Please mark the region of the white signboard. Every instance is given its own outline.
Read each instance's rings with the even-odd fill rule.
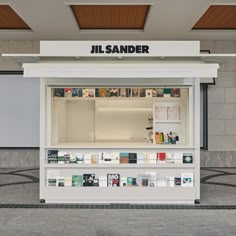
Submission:
[[[198,56],[200,52],[200,41],[40,41],[40,56],[62,56],[88,57],[111,57],[115,56],[128,57],[142,57],[181,56]]]

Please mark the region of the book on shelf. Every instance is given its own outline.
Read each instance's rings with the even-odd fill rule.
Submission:
[[[83,164],[84,162],[84,157],[83,153],[75,153],[76,163],[79,164]]]
[[[182,164],[183,157],[183,153],[181,152],[174,152],[174,160],[175,164]]]
[[[72,187],[82,187],[83,185],[83,176],[81,175],[72,175]]]
[[[122,153],[124,152],[120,153],[120,164],[128,164],[129,160],[129,153]]]
[[[88,90],[88,97],[95,97],[95,88],[91,88],[89,89]]]
[[[131,164],[137,164],[137,153],[129,153],[128,158],[128,163]]]
[[[132,187],[133,185],[132,186],[133,181],[132,183],[133,177],[127,177],[127,187]]]
[[[181,96],[180,93],[180,88],[171,88],[171,92],[170,90],[171,97],[180,97]]]
[[[68,153],[64,152],[60,152],[59,150],[58,155],[58,164],[64,164],[65,162],[65,160],[64,155]]]
[[[72,88],[64,88],[64,96],[67,97],[72,97]]]
[[[146,92],[145,97],[151,98],[152,96],[152,89],[146,89]]]
[[[91,164],[97,164],[98,162],[97,158],[97,154],[96,153],[92,153],[91,156]]]
[[[120,187],[127,187],[127,177],[121,177],[120,180]]]
[[[119,164],[120,159],[119,154],[120,153],[111,153],[111,163],[114,164]]]
[[[137,88],[132,88],[131,92],[132,90],[132,97],[139,97],[139,89]]]
[[[145,153],[137,153],[137,164],[144,164],[145,162]]]
[[[191,153],[183,153],[183,164],[192,164],[193,162],[193,154]]]
[[[184,187],[193,187],[193,173],[182,173],[181,176],[181,186]]]
[[[177,119],[177,121],[180,120],[180,107],[178,106],[169,106],[167,110],[167,119],[170,120],[176,121]]]
[[[154,88],[152,90],[152,97],[157,97],[157,90],[158,89]]]
[[[85,88],[83,88],[82,93],[82,97],[84,98],[88,98],[89,96],[89,89]]]
[[[48,163],[51,164],[57,164],[58,162],[58,150],[48,150],[47,155],[48,153],[47,157],[48,155],[47,160],[48,158]]]
[[[120,185],[120,174],[107,174],[107,186],[110,187],[119,187]]]
[[[58,177],[57,178],[57,187],[64,187],[65,185],[65,181],[64,177],[60,177],[62,176]]]
[[[86,187],[90,187],[94,185],[95,174],[83,174],[83,186]]]
[[[99,176],[99,187],[107,187],[107,176]]]
[[[139,88],[139,97],[145,97],[146,95],[146,89],[144,88]]]
[[[149,187],[156,187],[157,183],[157,173],[155,172],[145,172],[145,175],[149,175],[150,176]]]
[[[79,97],[79,88],[72,88],[72,97]]]
[[[166,97],[170,97],[170,95],[171,89],[169,88],[164,88],[163,93],[165,98]]]
[[[166,163],[173,163],[171,164],[175,163],[174,154],[175,153],[167,152],[166,153]]]
[[[157,91],[157,96],[155,97],[163,97],[164,95],[164,89],[162,88],[158,88],[156,89]]]
[[[64,164],[69,164],[70,162],[70,154],[69,153],[65,153],[64,156]]]
[[[72,164],[76,164],[77,162],[76,156],[74,154],[70,154],[70,163]]]
[[[64,97],[64,89],[62,88],[55,88],[54,91],[54,96],[57,97]]]
[[[106,88],[99,88],[99,97],[106,97],[107,95],[106,96],[107,92]]]
[[[64,180],[65,184],[65,187],[72,187],[72,176],[66,176]]]
[[[99,97],[99,88],[95,88],[95,97]]]
[[[126,88],[120,88],[119,91],[119,96],[122,97],[129,97],[129,90]]]
[[[99,179],[94,179],[93,186],[95,187],[99,187]]]
[[[149,175],[139,175],[138,178],[138,185],[142,187],[148,187],[150,183],[150,180],[151,176]]]
[[[119,95],[119,90],[116,88],[109,88],[108,90],[107,88],[107,92],[106,96],[109,97],[118,97]]]
[[[175,177],[174,179],[174,183],[175,187],[180,187],[181,185],[181,177]]]
[[[85,153],[84,156],[84,164],[91,164],[91,162],[92,154],[90,153]]]
[[[52,186],[56,187],[57,185],[57,179],[59,175],[60,177],[61,172],[60,174],[60,170],[54,169],[51,169],[47,170],[47,176],[46,174],[47,178],[47,186]]]
[[[162,152],[160,153],[158,153],[156,154],[158,163],[166,163],[166,153]]]
[[[168,176],[166,177],[167,181],[167,186],[171,187],[175,187],[175,185],[174,176]]]
[[[167,107],[165,106],[156,106],[155,109],[155,120],[158,121],[158,120],[162,120],[166,121],[167,119]]]

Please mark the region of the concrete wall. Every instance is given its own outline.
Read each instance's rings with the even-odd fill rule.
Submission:
[[[220,64],[219,77],[216,81],[216,85],[209,86],[208,95],[208,122],[209,128],[208,133],[209,151],[201,151],[201,166],[236,166],[236,59],[230,59]],[[39,164],[39,154],[38,150],[4,149],[0,149],[0,167],[37,167]],[[35,53],[39,52],[39,41],[0,41],[0,53]],[[201,41],[201,49],[205,50],[209,50],[213,53],[236,53],[236,41]],[[12,59],[4,58],[0,57],[0,70],[21,70],[21,64]]]

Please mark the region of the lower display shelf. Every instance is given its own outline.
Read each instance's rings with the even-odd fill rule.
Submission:
[[[141,202],[150,203],[178,203],[194,203],[195,197],[195,188],[172,187],[158,188],[141,188],[137,187],[123,188],[113,188],[115,187],[107,188],[96,188],[92,187],[88,188],[69,188],[47,187],[43,187],[40,193],[40,198],[45,200],[47,202],[58,203],[56,202],[73,203],[87,203],[91,202],[96,203],[109,203],[113,202],[118,203],[143,203]]]
[[[117,168],[128,168],[132,169],[137,168],[170,168],[183,169],[187,169],[194,168],[194,164],[178,164],[180,165],[174,164],[45,164],[45,168],[76,168],[80,169],[87,168],[91,169],[96,168],[108,168],[108,169],[112,168],[116,169]]]

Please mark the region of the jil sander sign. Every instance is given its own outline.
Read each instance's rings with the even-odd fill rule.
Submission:
[[[147,45],[105,45],[107,46],[99,45],[92,45],[91,48],[90,53],[93,54],[135,54],[149,54],[149,46]]]
[[[114,57],[118,56],[125,57],[151,57],[174,56],[195,56],[199,55],[200,51],[200,43],[197,41],[40,41],[40,55],[45,56],[78,57]]]

